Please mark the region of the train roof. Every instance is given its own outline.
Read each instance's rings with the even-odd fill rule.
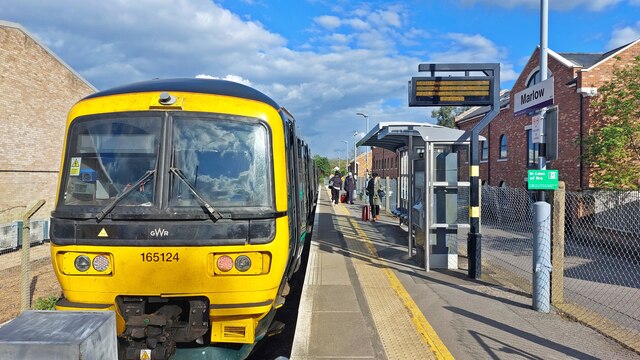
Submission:
[[[280,106],[268,96],[257,90],[248,86],[238,83],[224,80],[212,79],[188,78],[177,78],[175,79],[158,79],[134,83],[116,87],[102,91],[97,92],[86,97],[82,100],[105,96],[130,93],[164,91],[192,92],[197,93],[203,93],[238,97],[265,103],[279,111]]]

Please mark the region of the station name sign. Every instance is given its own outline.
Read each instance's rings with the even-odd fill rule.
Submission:
[[[492,105],[493,101],[493,78],[464,76],[466,77],[412,77],[409,86],[409,106],[477,106]]]
[[[553,78],[549,78],[515,94],[514,103],[514,115],[516,116],[524,114],[552,105],[554,101],[554,85]]]

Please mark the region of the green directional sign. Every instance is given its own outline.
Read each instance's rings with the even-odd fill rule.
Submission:
[[[554,190],[558,189],[558,170],[528,170],[528,190]]]

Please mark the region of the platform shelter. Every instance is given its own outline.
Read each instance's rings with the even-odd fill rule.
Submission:
[[[408,252],[410,256],[416,256],[426,269],[443,268],[458,268],[458,239],[466,239],[469,227],[469,193],[470,181],[462,177],[461,168],[468,167],[470,132],[425,123],[405,122],[382,122],[373,127],[366,136],[358,142],[356,146],[373,146],[396,152],[400,160],[400,164],[395,215],[399,217],[400,223],[408,226]]]

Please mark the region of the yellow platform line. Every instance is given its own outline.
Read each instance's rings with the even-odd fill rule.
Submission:
[[[425,317],[397,277],[391,268],[386,267],[382,267],[383,272],[388,280],[397,297],[401,301],[409,315],[415,329],[420,335],[422,339],[437,359],[449,360],[454,358]],[[376,258],[379,258],[373,242],[367,236],[356,221],[350,218],[349,221],[357,234],[362,240],[371,254]],[[334,210],[340,209],[343,215],[350,215],[347,209],[341,204]]]

